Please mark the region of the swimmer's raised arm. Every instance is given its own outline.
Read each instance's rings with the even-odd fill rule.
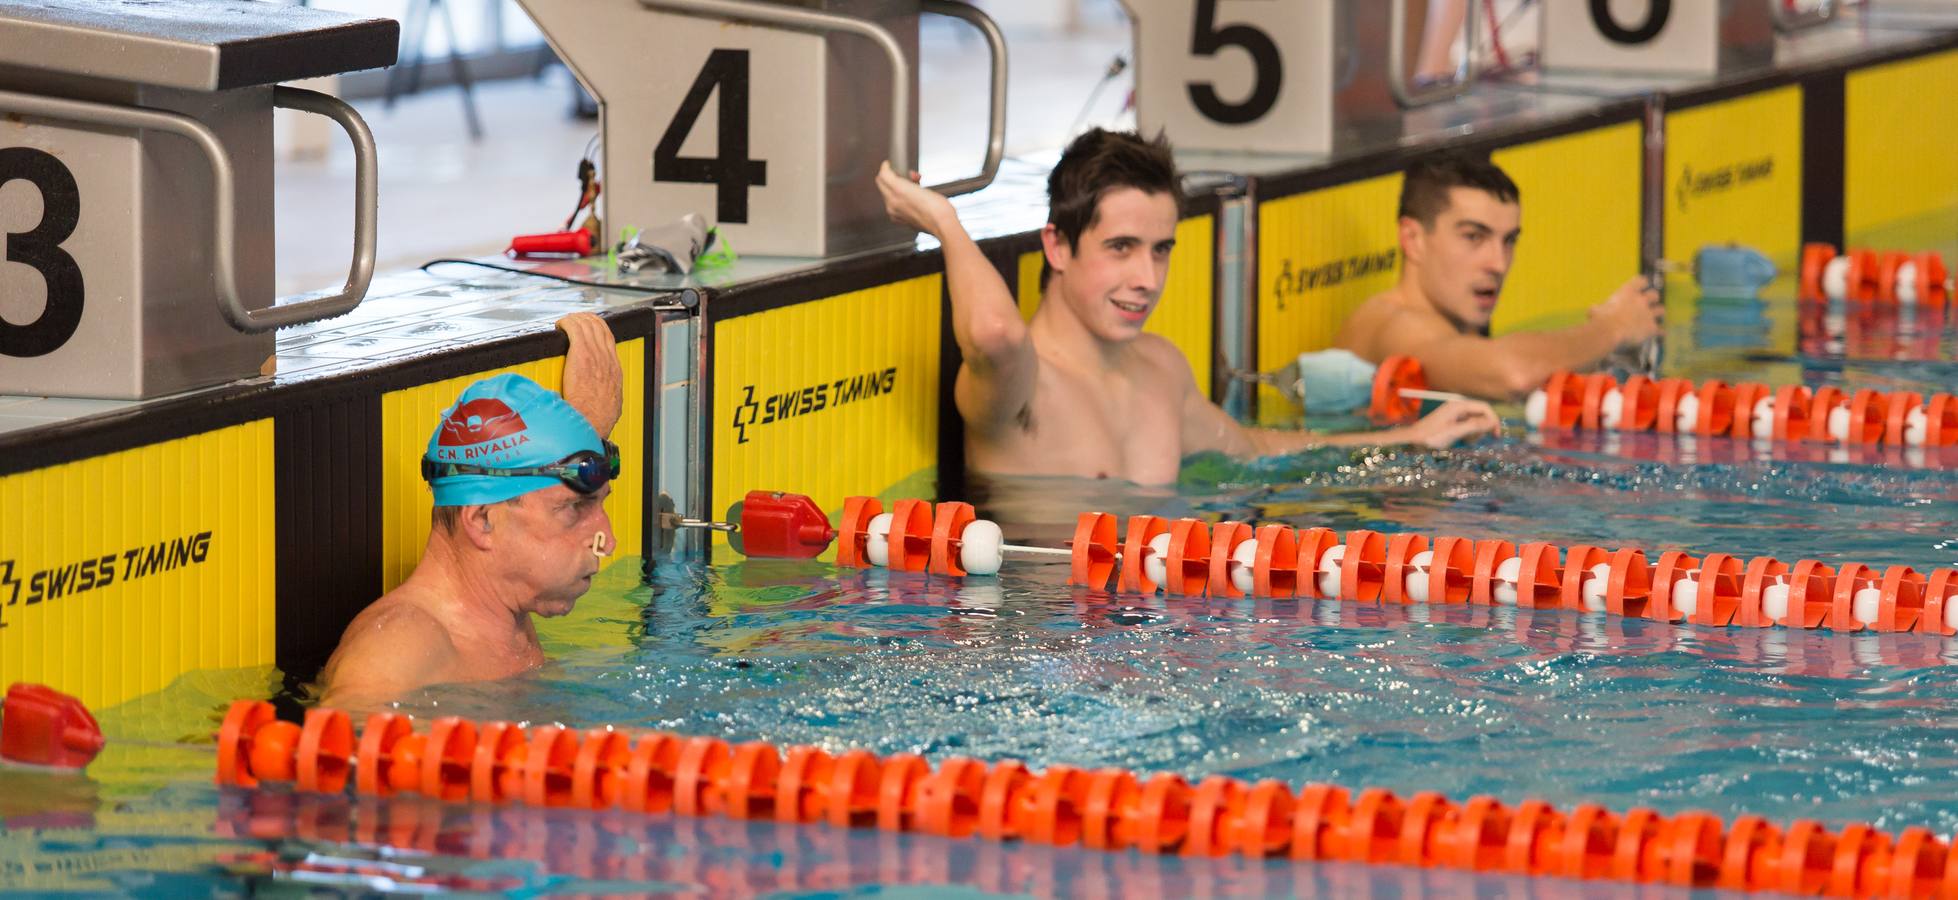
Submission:
[[[561,394],[567,402],[587,419],[601,437],[608,438],[623,413],[623,374],[610,327],[599,317],[591,313],[580,312],[568,315],[557,321],[556,328],[568,337],[569,348],[565,359]]]
[[[881,168],[876,181],[891,219],[934,236],[942,246],[955,335],[965,362],[954,387],[957,407],[967,426],[989,434],[1006,429],[1031,400],[1037,372],[1037,360],[1028,328],[1005,281],[962,226],[948,198],[917,184],[915,172],[908,178],[897,175],[886,162]]]
[[[1663,332],[1663,306],[1642,276],[1629,280],[1604,301],[1591,308],[1586,322],[1557,330],[1512,332],[1496,338],[1460,334],[1438,318],[1401,313],[1383,322],[1365,356],[1376,359],[1405,354],[1420,359],[1429,384],[1436,389],[1495,399],[1516,399],[1539,387],[1556,371],[1590,368],[1619,348],[1635,346]]]

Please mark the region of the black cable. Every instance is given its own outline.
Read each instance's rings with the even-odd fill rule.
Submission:
[[[687,290],[601,282],[573,278],[514,267],[461,258],[438,258],[422,264],[418,269],[425,272],[436,265],[466,265],[593,288],[654,295],[679,294],[683,297],[692,292]],[[683,300],[680,305],[685,306],[689,305]]]

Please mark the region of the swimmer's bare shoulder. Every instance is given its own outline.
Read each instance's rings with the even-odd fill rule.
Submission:
[[[1158,334],[1145,333],[1138,336],[1132,344],[1137,358],[1144,362],[1143,372],[1145,377],[1140,377],[1135,380],[1146,382],[1160,388],[1195,388],[1194,374],[1187,359],[1181,350],[1170,340]]]
[[[337,649],[322,672],[320,682],[325,691],[321,704],[339,707],[371,705],[393,699],[401,692],[440,680],[460,656],[448,629],[438,618],[404,592],[397,590],[364,609],[348,626]]]
[[[1431,340],[1454,334],[1446,320],[1428,310],[1407,303],[1397,290],[1390,289],[1368,299],[1348,317],[1332,344],[1376,364],[1389,356],[1406,353]]]

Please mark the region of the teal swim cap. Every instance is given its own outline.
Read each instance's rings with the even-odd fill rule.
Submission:
[[[562,397],[520,374],[504,374],[472,383],[446,412],[428,443],[425,459],[440,463],[460,463],[487,468],[518,468],[552,465],[579,451],[606,452],[602,440],[586,419]],[[430,480],[436,507],[492,504],[565,483],[548,475],[507,476],[457,473]]]

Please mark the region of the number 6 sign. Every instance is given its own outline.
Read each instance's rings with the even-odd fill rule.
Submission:
[[[1404,0],[1125,0],[1135,22],[1137,121],[1144,134],[1162,130],[1182,149],[1277,153],[1329,153],[1342,135],[1360,131],[1398,133],[1400,109],[1459,94],[1459,82],[1417,93],[1408,88],[1405,55],[1408,8]]]
[[[1822,23],[1833,15],[1834,4],[1824,4],[1803,13],[1792,12],[1790,0],[1570,0],[1544,3],[1541,24],[1542,66],[1551,69],[1694,75],[1714,75],[1724,68],[1758,65],[1773,61],[1776,33]]]

